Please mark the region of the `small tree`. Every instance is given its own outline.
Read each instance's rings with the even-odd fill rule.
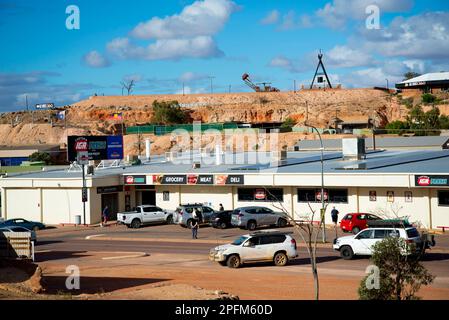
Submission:
[[[152,120],[153,123],[164,124],[180,124],[185,123],[186,119],[186,115],[185,114],[179,105],[178,101],[172,101],[164,102],[154,101],[153,106],[154,114]]]
[[[404,81],[407,80],[420,76],[420,74],[415,72],[413,72],[409,71],[411,72],[406,72],[404,75]]]
[[[437,98],[433,95],[429,93],[424,93],[421,98],[422,98],[422,102],[425,104],[434,104],[437,100]]]
[[[403,134],[406,130],[407,129],[409,129],[407,122],[397,120],[389,123],[385,126],[385,128],[389,134],[399,134],[399,135]]]
[[[362,280],[358,291],[360,299],[365,300],[379,299],[384,300],[411,300],[420,299],[415,295],[423,285],[428,285],[433,282],[434,278],[419,261],[419,255],[410,255],[415,249],[414,245],[408,244],[403,238],[395,237],[389,237],[373,245],[373,253],[371,260],[375,266],[379,267],[379,288],[367,288],[367,277]]]
[[[49,153],[45,153],[35,152],[29,156],[29,161],[32,162],[46,162],[44,163],[48,165],[52,163],[51,157]]]
[[[122,96],[123,94],[123,90],[125,90],[127,91],[127,95],[129,96],[133,90],[135,85],[135,80],[133,79],[127,79],[129,80],[125,80],[121,81],[122,89]]]
[[[282,123],[281,128],[284,129],[291,129],[296,125],[296,121],[290,117],[287,117],[285,121]]]

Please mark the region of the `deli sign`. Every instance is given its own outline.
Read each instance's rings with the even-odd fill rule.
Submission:
[[[449,186],[449,175],[415,175],[415,186],[421,187],[444,186]]]

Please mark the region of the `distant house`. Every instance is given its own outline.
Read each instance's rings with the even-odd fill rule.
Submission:
[[[0,146],[0,166],[20,166],[23,161],[28,161],[30,155],[36,152],[42,152],[49,153],[52,157],[55,162],[59,162],[63,158],[65,157],[65,152],[60,150],[60,145],[34,145],[32,146]]]
[[[449,91],[449,72],[439,72],[435,73],[429,73],[395,84],[396,88],[401,90],[408,89],[418,89],[424,91],[422,92],[427,92],[431,93],[437,91]]]

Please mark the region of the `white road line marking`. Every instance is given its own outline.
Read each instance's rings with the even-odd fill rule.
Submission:
[[[96,234],[98,235],[93,235],[87,236],[86,235],[85,240],[89,240],[93,238],[104,236],[106,235],[104,234]]]
[[[106,260],[121,259],[135,258],[148,256],[148,254],[143,252],[142,253],[138,253],[131,255],[118,256],[112,257],[103,257],[102,260]]]

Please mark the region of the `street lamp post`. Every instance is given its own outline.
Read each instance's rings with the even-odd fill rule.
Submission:
[[[386,80],[387,88],[389,91],[389,83],[388,79],[384,79]]]
[[[319,137],[320,143],[320,149],[321,153],[320,157],[321,165],[321,202],[322,206],[320,211],[320,215],[322,226],[323,224],[322,237],[323,243],[327,242],[326,241],[325,219],[325,214],[324,193],[324,148],[323,143],[320,132],[319,132],[317,128],[313,126],[306,123],[306,126],[311,128],[316,131]]]

